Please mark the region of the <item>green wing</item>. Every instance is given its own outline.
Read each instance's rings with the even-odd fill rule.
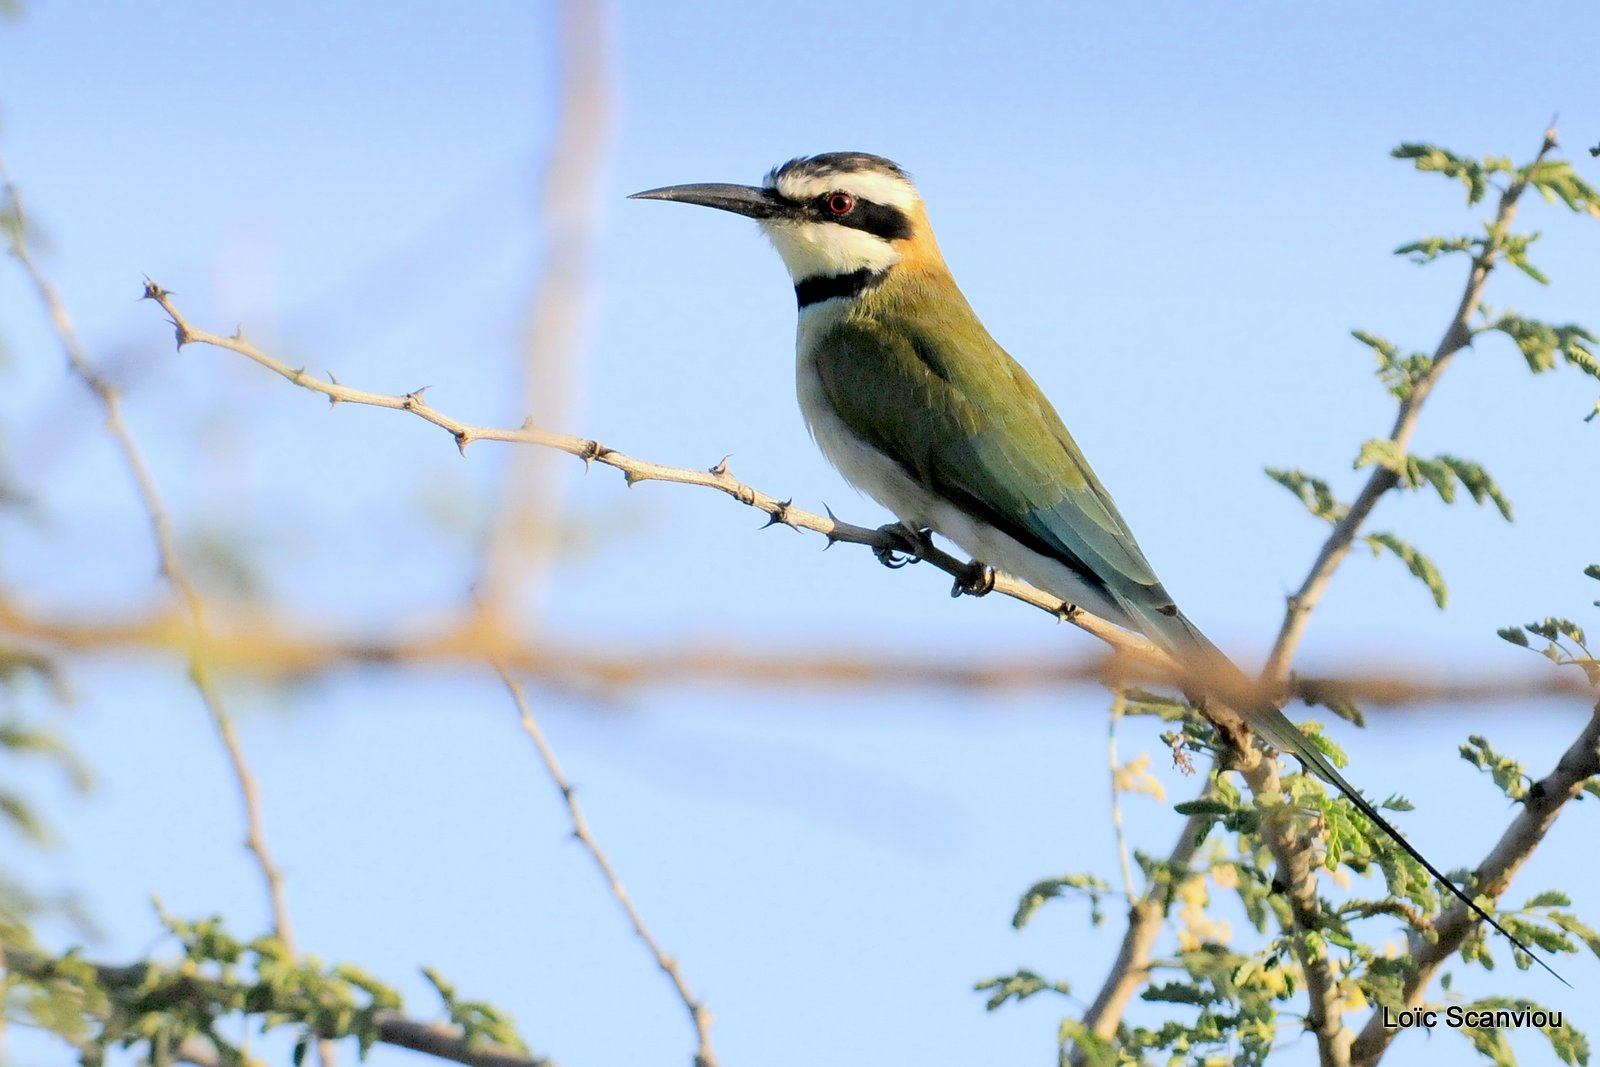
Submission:
[[[1057,560],[1125,606],[1142,625],[1148,614],[1169,612],[1171,602],[1122,517],[1045,396],[1027,373],[972,318],[964,321],[876,323],[848,319],[829,331],[815,349],[816,366],[826,395],[844,422],[864,440],[896,461],[917,483],[1037,552]],[[949,358],[948,345],[965,344],[960,359]]]

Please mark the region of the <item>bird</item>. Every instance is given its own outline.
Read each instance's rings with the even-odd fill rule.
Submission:
[[[831,152],[794,158],[770,170],[760,186],[708,183],[668,186],[635,193],[629,199],[672,201],[707,207],[755,219],[787,267],[797,299],[796,385],[804,420],[819,449],[847,481],[893,513],[912,554],[930,530],[957,544],[975,560],[1031,583],[1065,602],[1151,640],[1193,677],[1214,680],[1213,694],[1235,709],[1262,739],[1332,786],[1473,913],[1564,984],[1563,978],[1412,845],[1272,701],[1262,699],[1242,671],[1185,616],[1162,584],[1120,512],[1045,394],[1020,364],[993,339],[958,287],[934,236],[923,199],[906,170],[887,158],[863,152]]]

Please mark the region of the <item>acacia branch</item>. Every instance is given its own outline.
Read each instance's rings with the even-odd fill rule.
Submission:
[[[205,604],[183,568],[172,523],[150,468],[122,416],[120,391],[95,366],[78,336],[69,313],[56,288],[33,259],[25,238],[27,225],[20,194],[0,160],[0,177],[14,209],[15,225],[11,231],[9,251],[31,281],[45,309],[73,374],[95,395],[105,415],[105,427],[126,463],[151,528],[162,574],[183,603],[194,633],[204,636],[206,629]],[[236,781],[246,823],[246,847],[254,857],[265,887],[275,932],[292,953],[295,942],[281,874],[264,835],[259,788],[209,666],[201,656],[189,656],[189,674],[212,721]]]
[[[667,976],[686,1009],[696,1033],[697,1043],[694,1067],[718,1067],[710,1032],[712,1017],[705,1003],[693,994],[676,959],[667,954],[645,923],[607,856],[593,835],[574,788],[562,769],[555,753],[533,715],[523,687],[497,662],[496,670],[516,704],[522,728],[533,743],[551,780],[556,786],[567,809],[574,837],[587,851],[602,875],[611,894],[624,913],[636,936],[646,947],[658,966]]]
[[[886,552],[907,553],[904,539],[889,532],[845,523],[832,516],[813,513],[746,484],[730,473],[726,458],[706,470],[672,466],[635,458],[592,439],[544,430],[529,421],[516,429],[468,424],[429,405],[424,398],[427,387],[403,394],[389,394],[349,387],[330,377],[324,380],[285,363],[256,347],[240,332],[228,337],[194,327],[177,308],[170,292],[147,279],[144,296],[160,305],[174,325],[178,347],[198,343],[238,353],[305,389],[326,397],[331,404],[346,403],[406,411],[450,433],[462,453],[476,441],[497,441],[551,449],[621,471],[629,486],[654,481],[712,488],[769,516],[770,523],[823,534],[829,542],[858,544]],[[1151,642],[1013,577],[998,573],[986,592],[996,592],[1043,610],[1088,632],[1132,659],[1161,665],[1174,677],[1185,677],[1174,662]],[[964,590],[974,583],[973,564],[933,546],[924,546],[914,556],[953,577]]]
[[[1531,787],[1520,809],[1491,851],[1473,872],[1472,882],[1479,894],[1495,900],[1505,892],[1518,869],[1530,858],[1567,802],[1578,797],[1586,781],[1600,774],[1600,704],[1596,704],[1592,717],[1549,774]],[[1408,954],[1413,966],[1404,983],[1402,1005],[1412,1007],[1420,1005],[1435,974],[1479,928],[1478,918],[1459,901],[1432,924],[1432,940],[1412,932]],[[1354,1044],[1353,1063],[1358,1067],[1372,1067],[1399,1033],[1396,1029],[1383,1027],[1381,1015],[1373,1015]]]
[[[1416,380],[1400,403],[1389,437],[1400,455],[1406,455],[1424,404],[1457,353],[1473,341],[1472,319],[1477,314],[1488,278],[1499,260],[1502,245],[1517,212],[1518,203],[1527,185],[1527,177],[1557,145],[1556,130],[1548,129],[1533,163],[1517,173],[1500,196],[1493,225],[1472,263],[1455,313],[1436,346],[1429,368]],[[1399,485],[1399,473],[1383,464],[1377,464],[1346,514],[1335,524],[1299,590],[1288,599],[1285,614],[1262,675],[1267,681],[1285,677],[1313,612],[1317,607],[1335,571],[1348,554],[1357,535],[1381,497]]]
[[[1412,438],[1424,403],[1456,353],[1472,341],[1471,324],[1527,183],[1525,175],[1557,146],[1555,130],[1549,129],[1532,166],[1520,172],[1501,195],[1490,233],[1472,263],[1457,307],[1435,350],[1432,363],[1400,404],[1389,437],[1404,455]],[[1378,464],[1353,503],[1323,543],[1298,591],[1287,600],[1284,618],[1261,676],[1264,687],[1283,683],[1311,618],[1327,587],[1381,497],[1400,485],[1397,473]],[[1108,1040],[1116,1033],[1133,992],[1146,980],[1155,941],[1167,912],[1157,886],[1152,886],[1132,909],[1119,955],[1083,1023],[1093,1034]],[[1324,971],[1315,981],[1308,972],[1309,1023],[1316,1032],[1323,1065],[1349,1063],[1349,1032],[1341,1020],[1342,1010],[1336,982],[1328,981]],[[1315,885],[1309,861],[1311,840],[1268,839],[1290,897],[1298,929],[1312,930],[1317,916]],[[1186,863],[1193,851],[1191,842],[1204,822],[1204,816],[1190,816],[1168,858]],[[1087,1051],[1079,1049],[1072,1058],[1076,1066],[1087,1062]],[[1297,952],[1302,950],[1304,938],[1296,938]]]

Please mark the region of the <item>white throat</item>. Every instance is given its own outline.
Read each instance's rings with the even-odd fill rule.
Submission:
[[[900,256],[891,243],[865,231],[829,222],[762,222],[762,230],[771,241],[786,265],[793,281],[798,282],[811,278],[848,274],[865,268],[875,271],[885,270],[899,262]]]

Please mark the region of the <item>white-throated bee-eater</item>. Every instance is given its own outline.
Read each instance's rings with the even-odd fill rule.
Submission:
[[[905,171],[891,160],[865,153],[839,152],[794,159],[770,171],[762,185],[691,184],[647,190],[632,198],[679,201],[753,217],[775,246],[793,279],[798,302],[797,385],[803,415],[820,448],[848,481],[890,509],[911,534],[931,528],[977,559],[1031,583],[1071,604],[1149,638],[1197,677],[1230,679],[1217,696],[1254,692],[1237,668],[1176,608],[1115,505],[1044,394],[1021,366],[991,337],[957,286],[938,248],[921,197]],[[1553,975],[1554,971],[1411,845],[1274,704],[1255,698],[1236,709],[1262,738],[1340,790],[1361,812],[1475,913]]]

